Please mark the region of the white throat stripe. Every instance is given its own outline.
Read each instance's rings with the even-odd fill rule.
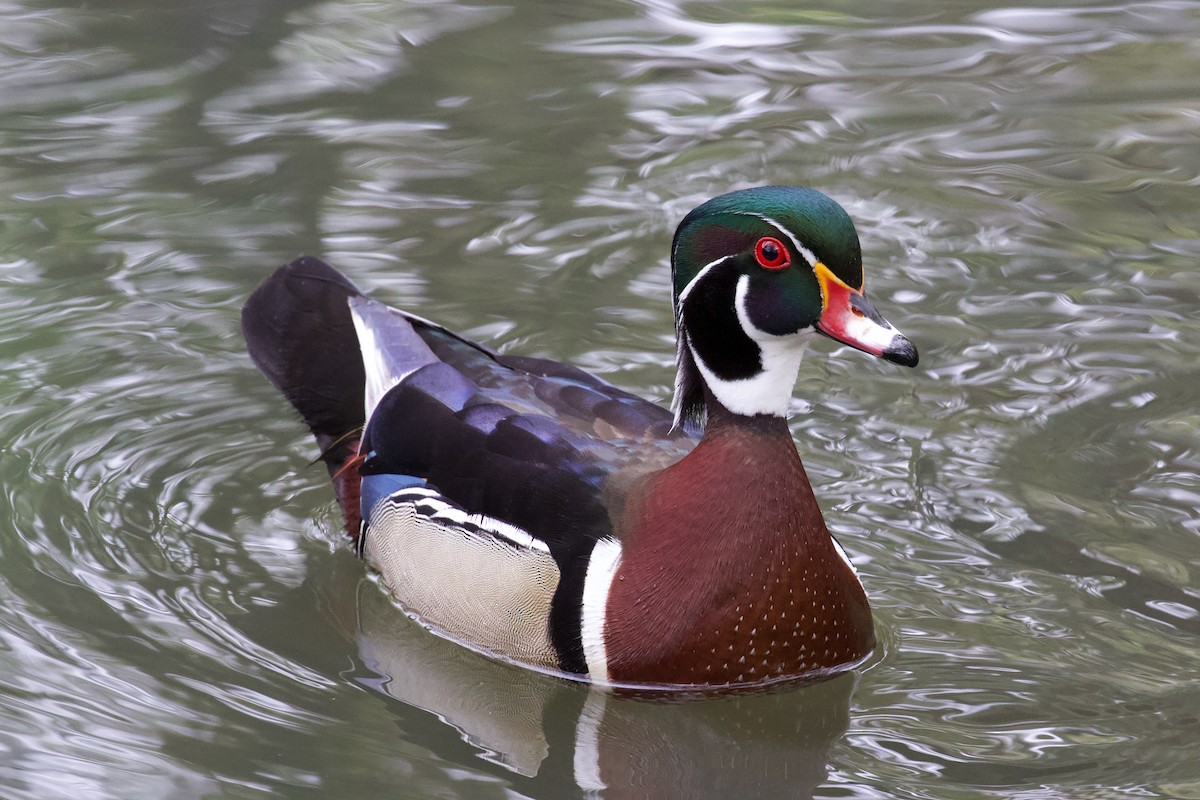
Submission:
[[[751,416],[761,414],[786,417],[797,375],[811,329],[790,335],[777,336],[758,329],[751,320],[745,307],[751,277],[744,275],[738,279],[735,297],[735,308],[740,326],[759,348],[762,370],[749,378],[726,380],[716,375],[694,348],[690,348],[695,363],[712,393],[724,406],[735,413]]]

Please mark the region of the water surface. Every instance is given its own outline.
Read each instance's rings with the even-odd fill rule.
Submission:
[[[1200,187],[1200,2],[991,6],[981,3],[614,2],[158,2],[118,0],[99,6],[0,0],[0,486],[0,795],[7,797],[607,797],[1200,798],[1198,648],[1200,641],[1200,418],[1198,414]],[[479,659],[426,634],[389,606],[339,539],[340,521],[308,436],[244,354],[236,320],[243,299],[272,267],[304,252],[329,260],[382,298],[510,351],[562,358],[666,403],[674,373],[666,247],[681,215],[713,194],[758,183],[808,183],[840,200],[858,223],[874,302],[921,347],[921,367],[906,371],[825,342],[812,347],[797,386],[792,427],[829,522],[856,564],[872,597],[882,646],[865,670],[813,687],[685,704],[611,697]]]

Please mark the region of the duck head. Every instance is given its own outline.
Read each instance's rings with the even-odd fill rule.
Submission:
[[[816,190],[801,187],[773,186],[736,191],[714,198],[690,212],[679,225],[672,246],[673,295],[678,348],[674,409],[677,425],[688,419],[699,420],[712,400],[736,414],[785,416],[805,346],[814,331],[886,360],[911,367],[918,363],[917,349],[880,315],[865,295],[860,243],[852,221],[841,205]]]

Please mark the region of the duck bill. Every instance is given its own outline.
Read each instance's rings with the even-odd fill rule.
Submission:
[[[823,264],[818,262],[814,269],[822,290],[823,308],[815,327],[819,332],[833,339],[888,361],[914,368],[918,362],[918,354],[914,345],[887,322],[873,306],[862,291],[851,287],[839,279]]]

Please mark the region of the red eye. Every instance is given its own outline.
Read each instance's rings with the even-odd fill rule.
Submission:
[[[782,242],[772,237],[763,237],[755,244],[755,254],[758,264],[767,269],[777,270],[782,269],[790,265],[790,255]]]

